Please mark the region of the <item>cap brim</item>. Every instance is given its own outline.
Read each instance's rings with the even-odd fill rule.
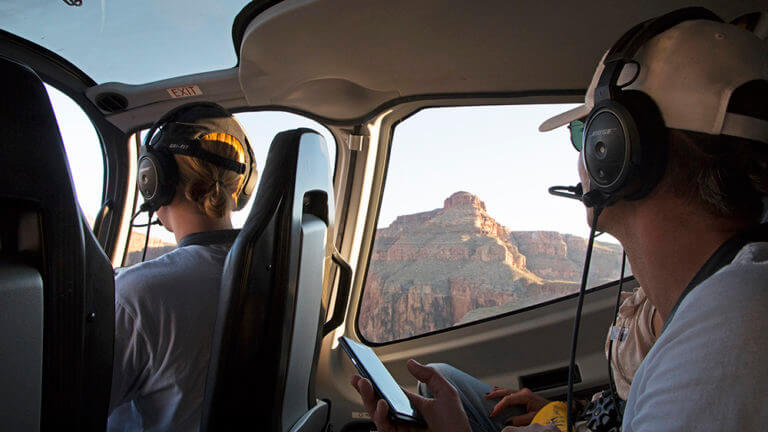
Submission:
[[[543,122],[539,127],[539,132],[546,132],[567,124],[571,122],[585,117],[590,113],[591,109],[586,103],[582,105],[557,115]]]

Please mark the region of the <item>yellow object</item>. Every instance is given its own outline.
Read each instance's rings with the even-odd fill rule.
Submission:
[[[533,424],[550,425],[554,425],[562,432],[567,432],[567,406],[565,402],[555,401],[556,402],[551,402],[538,411],[531,423]]]
[[[220,132],[212,132],[214,133],[209,133],[203,136],[202,140],[218,141],[229,145],[235,148],[239,154],[244,152],[243,146],[237,138],[228,134]],[[241,159],[240,162],[244,162]]]

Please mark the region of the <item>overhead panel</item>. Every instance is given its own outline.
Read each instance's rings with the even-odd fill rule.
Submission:
[[[246,28],[240,51],[239,79],[249,105],[283,105],[335,119],[355,118],[367,114],[386,101],[399,97],[428,94],[541,91],[585,88],[602,53],[632,24],[688,4],[684,1],[617,2],[613,0],[602,0],[580,4],[576,7],[554,7],[551,2],[494,0],[467,2],[463,0],[391,0],[384,2],[362,2],[358,0],[288,1],[280,3],[257,16]],[[740,2],[714,2],[710,7],[728,19],[752,9],[748,4]]]

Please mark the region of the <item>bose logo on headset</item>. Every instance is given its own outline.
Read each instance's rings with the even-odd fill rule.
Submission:
[[[589,136],[591,137],[609,135],[617,132],[618,128],[606,128],[608,129],[603,129],[592,132]]]

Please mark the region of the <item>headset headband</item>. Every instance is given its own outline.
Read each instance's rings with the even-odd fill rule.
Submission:
[[[202,139],[209,131],[193,123],[177,122],[169,121],[162,126],[159,133],[155,135],[147,146],[148,149],[152,149],[158,151],[166,151],[170,153],[184,155],[208,162],[221,168],[241,174],[245,173],[246,168],[245,164],[239,162],[219,155],[203,149],[201,145],[202,142],[221,142],[214,140]],[[169,135],[179,134],[189,136],[196,136],[197,138],[185,140],[182,142],[174,142],[173,138],[169,139],[170,142],[163,141],[163,134],[166,128],[172,128],[175,130]],[[240,151],[246,151],[242,143],[240,145]],[[232,137],[239,143],[239,139]]]
[[[155,144],[151,147],[158,150],[165,150],[173,154],[178,154],[188,156],[205,161],[222,168],[240,174],[244,174],[246,169],[245,164],[229,159],[201,148],[201,141],[212,141],[196,139],[191,141],[183,143],[167,143],[158,148]]]

